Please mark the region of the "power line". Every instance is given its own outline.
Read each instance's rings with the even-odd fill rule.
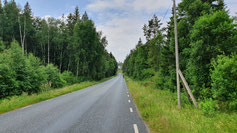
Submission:
[[[162,21],[164,21],[165,18],[171,6],[172,2],[170,2],[169,6],[166,11],[164,16],[163,17]]]

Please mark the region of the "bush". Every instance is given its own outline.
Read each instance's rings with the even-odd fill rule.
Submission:
[[[48,77],[47,78],[48,84],[53,88],[58,88],[63,87],[66,83],[65,79],[64,81],[63,79],[57,67],[56,68],[53,64],[49,64],[45,67],[45,71]]]
[[[26,57],[22,54],[22,50],[18,43],[15,41],[13,41],[10,46],[10,49],[7,50],[5,54],[8,56],[9,62],[7,63],[12,70],[13,71],[16,73],[16,78],[18,86],[19,87],[14,89],[17,91],[13,92],[16,94],[14,95],[20,95],[24,92],[28,92],[27,91],[30,86],[30,83],[28,79],[30,79],[27,77],[31,74],[27,72],[26,59]]]
[[[15,93],[14,93],[16,88],[18,88],[16,79],[15,78],[15,72],[11,70],[11,69],[8,65],[4,64],[0,64],[0,84],[1,82],[0,87],[0,99],[8,96],[15,95]]]
[[[6,47],[4,43],[0,37],[0,52],[4,50]]]
[[[1,85],[3,85],[1,89],[4,91],[3,88],[7,88],[5,94],[2,94],[2,97],[5,97],[15,95],[20,95],[24,92],[26,92],[30,84],[27,76],[30,74],[27,74],[26,59],[22,53],[22,51],[18,43],[14,41],[13,41],[9,49],[5,50],[0,54],[1,74],[1,81],[2,79]]]
[[[78,77],[74,76],[72,72],[66,71],[65,70],[62,74],[63,81],[64,80],[65,80],[68,86],[69,85],[70,85],[80,82]]]
[[[203,99],[205,100],[199,103],[199,107],[203,110],[203,114],[206,116],[214,116],[216,112],[216,111],[218,108],[217,103],[210,98],[211,99]]]
[[[232,52],[236,52],[237,31],[234,24],[232,19],[231,19],[226,11],[218,11],[212,14],[207,14],[199,18],[195,23],[191,31],[190,40],[191,38],[191,47],[189,50],[190,54],[189,59],[187,65],[186,77],[190,83],[190,87],[193,88],[193,92],[196,97],[205,97],[201,91],[206,88],[210,88],[212,86],[210,69],[212,68],[211,64],[211,60],[216,59],[217,56],[223,53],[229,56]]]
[[[235,111],[237,110],[237,99],[233,99],[235,100],[229,102],[228,105],[227,109],[231,110],[232,111],[236,110]]]
[[[219,55],[217,61],[212,61],[212,65],[213,69],[211,71],[211,78],[212,84],[211,82],[212,87],[213,97],[218,100],[223,101],[230,101],[237,100],[237,55],[233,55],[229,57],[230,56],[225,56],[221,55],[220,57]]]
[[[140,78],[144,79],[149,78],[153,76],[154,76],[154,70],[151,68],[147,68],[149,69],[144,69],[142,72],[142,76],[141,74],[142,77]]]
[[[41,65],[41,62],[39,58],[35,57],[31,54],[28,57],[26,63],[27,61],[27,72],[29,73],[28,78],[30,84],[28,90],[27,89],[28,94],[36,93],[40,92],[41,88],[41,86],[47,82],[47,75],[45,71],[44,66]]]

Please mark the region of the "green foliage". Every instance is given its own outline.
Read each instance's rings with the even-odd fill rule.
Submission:
[[[206,99],[199,103],[199,106],[202,110],[204,115],[207,116],[214,116],[215,115],[218,108],[217,103],[213,100],[210,98],[211,99]]]
[[[123,72],[124,72],[129,76],[133,77],[135,79],[141,80],[149,78],[155,75],[155,71],[158,71],[160,64],[160,52],[161,48],[164,43],[164,37],[160,29],[161,24],[159,19],[154,15],[154,17],[148,22],[148,26],[144,24],[143,30],[148,42],[146,44],[142,44],[142,42],[140,38],[135,49],[130,51],[130,53],[125,60],[123,66]]]
[[[26,3],[23,9],[21,9],[17,6],[15,1],[10,1],[3,5],[0,11],[0,36],[6,45],[2,45],[0,41],[0,51],[8,47],[12,40],[19,42],[22,47],[25,54],[29,53],[33,53],[33,55],[41,59],[44,66],[51,63],[59,67],[60,72],[67,71],[71,71],[75,75],[81,79],[88,80],[98,80],[116,73],[113,71],[117,71],[117,64],[115,59],[112,54],[112,56],[108,56],[108,53],[105,48],[108,44],[105,36],[102,36],[102,32],[97,32],[93,21],[89,19],[86,11],[81,18],[78,6],[76,6],[74,13],[71,13],[67,16],[62,16],[63,20],[51,17],[46,19],[35,17],[30,6],[29,2]],[[104,67],[107,61],[114,63],[108,63],[110,67]],[[110,70],[112,66],[113,70]]]
[[[15,40],[20,40],[19,34],[19,30],[18,17],[20,10],[17,6],[16,2],[13,0],[12,0],[3,5],[3,11],[4,12],[0,13],[0,24],[1,26],[0,31],[0,35],[4,42],[6,41],[9,45],[10,44],[12,40],[17,39]]]
[[[211,86],[211,79],[210,75],[211,61],[212,59],[217,57],[217,55],[224,53],[225,55],[229,55],[237,50],[236,44],[237,34],[236,30],[234,27],[232,19],[229,18],[228,14],[224,11],[219,11],[213,14],[207,15],[206,15],[197,20],[193,28],[191,36],[192,44],[190,50],[190,56],[187,67],[187,76],[190,82],[191,82],[192,88],[194,88],[194,93],[196,96],[200,96],[204,95],[201,90],[205,88],[210,88]]]
[[[160,66],[160,62],[161,50],[162,46],[164,43],[164,37],[162,33],[160,32],[162,31],[157,31],[157,33],[156,37],[148,42],[147,41],[148,49],[148,64],[156,71],[158,71]]]
[[[80,81],[79,78],[75,76],[72,72],[68,71],[64,71],[61,76],[62,76],[62,79],[66,81],[67,85],[71,85],[77,83],[81,82]]]
[[[26,58],[22,53],[22,51],[19,45],[16,41],[13,41],[9,50],[7,50],[5,54],[8,56],[8,60],[4,60],[9,62],[7,64],[12,68],[10,69],[16,73],[15,77],[17,81],[17,88],[15,88],[14,94],[19,95],[23,93],[21,92],[27,92],[27,91],[30,87],[29,77],[30,73],[27,72]]]
[[[57,88],[87,80],[99,80],[106,77],[109,77],[116,74],[117,70],[117,63],[112,53],[108,53],[105,48],[109,44],[105,36],[102,36],[102,32],[97,32],[93,21],[90,20],[86,12],[81,18],[78,6],[75,8],[75,12],[68,15],[67,20],[63,14],[62,19],[58,19],[51,17],[46,19],[35,17],[28,1],[22,10],[19,8],[14,0],[4,3],[4,5],[0,5],[0,67],[0,82],[0,98],[3,98],[24,93],[32,94],[51,89],[50,87]],[[20,42],[20,48],[17,42]],[[62,74],[59,72],[65,72]]]
[[[46,83],[46,80],[47,76],[45,72],[44,66],[41,66],[40,59],[39,59],[35,57],[31,54],[27,57],[22,54],[22,51],[18,43],[14,41],[14,42],[11,43],[11,47],[0,54],[0,75],[1,85],[0,89],[1,93],[0,94],[0,98],[2,98],[15,95],[20,95],[24,92],[26,92],[29,94],[36,93],[40,91],[40,88],[42,84]]]
[[[2,52],[6,47],[4,43],[1,39],[0,37],[0,52]]]
[[[125,77],[129,90],[134,101],[143,119],[148,125],[151,132],[157,133],[161,132],[162,133],[215,133],[219,132],[224,133],[233,133],[237,131],[237,113],[235,112],[229,113],[217,111],[213,112],[213,110],[216,110],[216,102],[213,100],[207,99],[208,102],[205,103],[207,113],[211,109],[213,115],[210,116],[204,115],[204,109],[196,109],[190,105],[184,105],[184,101],[182,100],[182,109],[177,108],[177,94],[171,92],[167,90],[154,89],[153,84],[146,84],[150,81],[137,81],[130,79],[132,78]],[[186,99],[187,98],[182,96],[182,99]]]
[[[148,48],[147,45],[139,45],[141,46],[137,46],[137,47],[133,52],[132,50],[129,56],[125,61],[123,65],[123,71],[127,74],[135,79],[141,80],[149,77],[153,75],[154,74],[150,74],[154,71],[149,69],[148,64],[146,60],[147,60],[147,52]]]
[[[58,88],[63,87],[66,83],[66,82],[62,77],[57,67],[56,68],[53,64],[49,64],[45,67],[45,71],[47,75],[47,80],[49,85],[53,88]]]
[[[75,57],[77,66],[76,71],[77,71],[77,75],[82,75],[88,79],[91,79],[98,80],[104,77],[103,69],[103,65],[105,61],[106,60],[103,60],[104,51],[104,47],[103,46],[100,42],[99,38],[93,23],[91,20],[85,20],[82,22],[78,22],[75,27],[74,30],[74,36],[75,40],[74,47],[74,51],[76,58]],[[84,66],[80,69],[79,71],[79,66]],[[97,64],[97,66],[95,65],[93,64]]]
[[[27,91],[29,94],[36,93],[40,92],[41,88],[41,86],[47,82],[47,77],[48,75],[46,74],[44,66],[41,65],[41,62],[39,58],[35,57],[31,54],[30,54],[27,59],[26,61],[27,67],[28,79],[26,80],[28,80],[30,84],[28,89]]]
[[[150,68],[146,68],[148,69],[144,69],[142,72],[142,73],[141,77],[140,75],[141,79],[146,79],[154,76],[154,70]]]
[[[34,75],[36,75],[41,74],[38,70],[37,65],[32,65],[34,64],[33,59],[35,59],[31,56],[30,55],[29,59],[23,55],[18,43],[14,41],[14,42],[11,43],[11,45],[10,49],[4,51],[0,54],[1,74],[2,85],[1,89],[2,91],[1,98],[14,95],[19,95],[23,93],[24,92],[30,92],[28,93],[34,92],[38,92],[35,90],[39,90],[39,86],[41,85],[41,79]],[[31,63],[29,62],[32,61]],[[35,82],[33,81],[36,80]]]
[[[11,96],[11,95],[15,95],[15,89],[18,88],[17,82],[15,78],[15,72],[11,70],[11,69],[8,65],[4,64],[0,64],[0,83],[1,81],[0,88],[0,99],[4,97]]]
[[[178,48],[179,50],[179,68],[183,73],[196,99],[201,100],[212,98],[218,102],[219,106],[229,109],[236,109],[237,86],[236,79],[236,73],[237,30],[235,22],[228,14],[223,0],[182,0],[178,6],[177,11]],[[147,40],[146,44],[139,43],[134,50],[132,50],[125,60],[123,66],[123,72],[134,79],[143,80],[155,75],[155,87],[164,90],[169,90],[175,93],[177,89],[176,84],[176,72],[174,28],[174,19],[172,15],[168,24],[168,26],[164,28],[168,33],[164,34],[163,29],[159,29],[159,22],[155,16],[147,22],[149,23],[143,27],[144,34]],[[223,55],[223,57],[218,57],[219,55]],[[208,100],[207,105],[211,103]]]
[[[212,63],[211,77],[211,81],[212,89],[213,96],[216,100],[225,102],[228,101],[233,101],[237,100],[237,54],[230,56],[223,56],[225,55],[218,56],[217,61],[213,60]]]

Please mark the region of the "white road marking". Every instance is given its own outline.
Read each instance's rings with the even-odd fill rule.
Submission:
[[[130,100],[127,101],[130,103]]]
[[[139,131],[137,125],[138,124],[133,124],[134,129],[134,133],[139,133]]]
[[[129,98],[129,95],[128,96]]]
[[[20,109],[25,109],[31,107],[33,105],[28,105],[30,106],[26,106]]]
[[[130,108],[130,112],[133,112],[133,110],[134,109]]]

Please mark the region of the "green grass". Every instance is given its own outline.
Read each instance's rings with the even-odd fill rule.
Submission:
[[[108,78],[107,78],[100,81],[88,81],[73,85],[69,86],[59,89],[55,89],[42,92],[38,94],[37,94],[30,95],[24,94],[20,96],[14,96],[7,99],[0,100],[0,114],[17,109],[22,107],[36,103],[53,98],[59,96],[75,91],[91,86],[105,81],[111,79],[112,77]]]
[[[177,106],[176,93],[171,93],[170,91],[155,89],[152,87],[152,83],[146,82],[147,83],[132,80],[132,79],[126,77],[127,84],[133,98],[143,118],[148,125],[151,132],[157,133],[161,132],[182,133],[227,133],[225,132],[232,133],[237,133],[237,113],[231,113],[231,114],[220,112],[216,112],[214,117],[207,117],[203,115],[203,111],[199,109],[195,109],[193,106],[185,104],[182,109],[178,109]],[[183,100],[187,97],[182,96]]]

